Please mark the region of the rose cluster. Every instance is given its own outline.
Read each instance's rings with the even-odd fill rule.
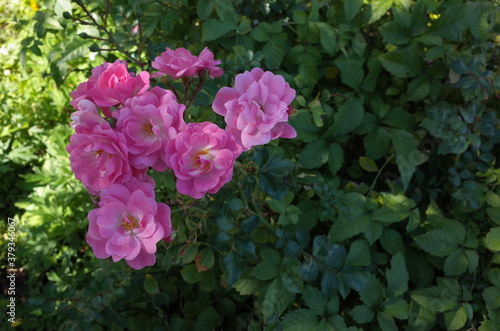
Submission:
[[[296,136],[295,130],[286,122],[292,111],[290,104],[296,93],[281,76],[257,68],[235,76],[234,88],[224,87],[219,90],[213,103],[213,111],[224,117],[227,128],[223,129],[211,122],[186,123],[184,119],[185,105],[179,102],[177,92],[151,86],[149,78],[167,75],[172,79],[198,79],[202,85],[204,77],[220,77],[223,72],[211,51],[205,48],[198,57],[182,47],[172,51],[168,47],[151,65],[159,71],[151,75],[145,71],[135,75],[129,71],[126,61],[117,60],[113,63],[105,63],[93,69],[91,77],[71,93],[71,105],[76,109],[71,116],[71,125],[75,131],[67,147],[73,172],[91,194],[99,197],[97,208],[88,213],[89,227],[86,238],[97,258],[112,258],[114,262],[124,259],[134,270],[155,264],[156,245],[160,240],[171,241],[170,207],[164,203],[156,203],[154,179],[147,175],[148,168],[160,172],[171,169],[176,176],[176,188],[181,193],[200,200],[206,193],[213,194],[232,179],[234,162],[242,152],[280,137],[291,138]]]

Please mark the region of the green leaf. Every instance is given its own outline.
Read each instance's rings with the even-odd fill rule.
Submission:
[[[154,277],[152,275],[148,274],[145,276],[144,287],[145,291],[149,294],[156,294],[160,292],[158,283]]]
[[[339,107],[338,112],[334,116],[334,123],[332,127],[328,131],[327,136],[333,135],[335,137],[343,135],[353,131],[362,123],[364,114],[364,110],[362,102],[358,99],[354,98],[349,100],[343,105]]]
[[[264,54],[267,67],[271,69],[276,68],[280,66],[286,53],[286,49],[285,45],[287,38],[287,33],[280,33],[278,34],[273,34],[271,39],[267,42],[263,49]]]
[[[223,264],[226,270],[225,277],[226,282],[228,288],[231,288],[237,281],[243,272],[244,266],[239,254],[235,251],[231,251],[223,258]]]
[[[211,14],[214,8],[214,4],[215,4],[214,0],[198,0],[196,4],[196,9],[198,17],[202,20],[204,20],[208,18]]]
[[[345,265],[358,266],[366,266],[371,263],[371,259],[370,248],[367,242],[362,239],[360,239],[353,242],[350,247],[348,254],[345,261]]]
[[[203,22],[202,25],[201,41],[204,42],[218,39],[227,33],[236,30],[236,26],[232,26],[222,22],[219,19],[210,18]]]
[[[224,23],[228,24],[228,25],[236,27],[238,22],[238,17],[239,17],[233,6],[232,2],[229,0],[215,0],[215,8],[218,16],[220,20]]]
[[[297,309],[286,314],[282,321],[283,330],[292,331],[303,331],[316,330],[318,325],[317,319],[315,315],[312,311],[305,309]]]
[[[401,78],[412,77],[417,76],[421,71],[421,60],[412,50],[409,49],[405,50],[398,50],[380,55],[379,58],[382,63],[383,67],[392,74],[396,76]]]
[[[346,23],[348,23],[357,15],[360,10],[363,3],[363,0],[352,0],[344,2],[345,18]]]
[[[388,331],[397,331],[398,329],[393,317],[384,312],[378,312],[377,315],[377,320],[381,330]]]
[[[377,127],[376,129],[367,134],[363,141],[367,156],[375,160],[379,159],[386,154],[390,146],[390,137],[389,133],[386,129]]]
[[[381,18],[391,7],[393,3],[393,0],[374,0],[370,3],[371,7],[371,16],[369,22],[369,23],[373,23],[374,22]]]
[[[383,286],[379,279],[378,279],[373,275],[368,275],[368,282],[366,286],[359,291],[359,295],[362,302],[366,305],[371,307],[375,307],[381,302],[383,295]]]
[[[332,143],[328,146],[329,150],[328,163],[328,167],[332,175],[335,175],[342,167],[344,160],[344,152],[342,148],[339,144],[335,143]]]
[[[388,285],[387,288],[387,297],[395,297],[403,295],[408,289],[409,276],[407,271],[405,262],[403,254],[400,252],[392,257],[391,262],[391,268],[386,270],[386,276]]]
[[[447,256],[454,252],[459,246],[459,243],[455,235],[449,231],[438,229],[414,237],[415,242],[424,250],[434,256],[442,257]]]
[[[214,255],[213,251],[210,247],[206,247],[200,251],[195,260],[198,271],[206,271],[212,268],[214,264]]]
[[[328,160],[329,154],[329,147],[325,139],[319,139],[311,143],[307,144],[300,154],[298,161],[300,166],[306,169],[311,169],[318,168],[325,164]]]
[[[321,22],[322,23],[316,23],[316,25],[319,29],[320,33],[320,42],[323,48],[326,50],[328,54],[333,55],[338,51],[337,38],[337,31],[329,25],[325,23]]]
[[[360,156],[359,159],[359,163],[361,168],[366,171],[369,172],[376,172],[378,171],[378,167],[374,161],[370,158],[365,156]]]
[[[368,306],[364,305],[357,305],[351,310],[350,314],[355,322],[362,324],[369,323],[375,316],[375,314],[372,308]]]
[[[302,289],[303,285],[303,279],[294,271],[292,271],[288,270],[290,271],[280,273],[280,277],[284,285],[288,290],[289,292],[294,293],[300,293]]]
[[[344,240],[352,237],[360,233],[363,233],[369,227],[370,223],[370,219],[369,215],[363,213],[355,210],[352,215],[341,215],[333,224],[329,232],[333,242],[340,242]]]
[[[196,283],[198,282],[202,279],[203,275],[200,271],[199,273],[196,265],[192,264],[188,265],[186,265],[182,268],[180,272],[183,279],[186,283]]]
[[[251,37],[255,40],[259,42],[266,42],[271,39],[271,32],[272,28],[270,24],[266,22],[262,22],[257,25],[257,26],[250,34]]]
[[[427,156],[417,149],[418,145],[416,138],[408,131],[396,129],[390,129],[390,136],[396,151],[396,161],[403,185],[404,189],[407,188],[411,178],[416,169],[416,166],[426,161],[427,160]]]
[[[402,45],[408,43],[410,39],[410,35],[407,27],[395,21],[390,21],[381,26],[379,29],[386,43],[391,44],[398,45]]]
[[[445,326],[446,325],[448,330],[456,330],[460,329],[464,326],[467,321],[467,315],[465,307],[461,305],[450,311],[444,313]]]
[[[264,288],[264,282],[260,280],[244,278],[240,278],[234,285],[234,289],[242,295],[258,295],[260,291]]]
[[[412,299],[420,305],[432,311],[443,312],[451,309],[457,305],[457,298],[450,296],[447,290],[443,288],[433,287],[415,291],[411,295]]]
[[[327,318],[323,318],[320,322],[318,326],[317,331],[331,331],[344,330],[348,330],[347,326],[342,316],[338,315],[337,315],[332,316]]]
[[[461,32],[468,28],[472,22],[477,22],[479,11],[479,4],[471,2],[467,2],[463,4],[459,4],[448,7],[445,13],[438,19],[433,21],[430,30],[431,34],[440,36],[453,41],[459,41],[461,38]]]
[[[360,58],[352,57],[348,57],[343,55],[338,58],[334,62],[341,72],[341,76],[342,82],[355,90],[359,90],[364,78],[364,74],[363,67],[364,59]]]
[[[267,320],[275,315],[280,316],[288,305],[290,298],[289,292],[284,286],[280,278],[276,278],[271,284],[267,290],[265,296],[262,308],[263,308],[264,319]]]
[[[275,278],[278,274],[278,268],[277,268],[280,263],[281,259],[279,253],[274,250],[269,249],[265,249],[261,251],[261,256],[264,260],[258,264],[252,271],[250,275],[262,280],[269,280]]]
[[[446,259],[444,265],[444,271],[446,276],[457,276],[463,274],[467,270],[468,266],[468,259],[463,249],[458,249],[450,254]]]
[[[313,312],[319,316],[323,315],[326,309],[327,305],[327,299],[325,295],[321,291],[315,287],[308,285],[306,285],[302,291],[301,295],[307,307],[309,307],[311,310]]]
[[[497,252],[495,251],[500,251],[500,227],[495,227],[490,230],[486,236],[485,241],[485,247],[492,251]]]
[[[384,312],[391,316],[400,320],[404,320],[408,318],[409,310],[409,304],[404,300],[400,298],[395,298],[387,300],[383,303],[382,308]]]
[[[431,90],[431,84],[426,76],[421,75],[415,78],[408,84],[408,88],[406,93],[407,95],[407,101],[419,101],[425,99],[429,94]]]

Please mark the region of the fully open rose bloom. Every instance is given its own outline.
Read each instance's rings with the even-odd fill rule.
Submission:
[[[185,194],[197,199],[201,198],[207,193],[216,193],[223,185],[231,180],[233,172],[234,161],[241,153],[241,147],[235,143],[234,139],[229,133],[210,122],[205,122],[201,123],[191,123],[187,124],[186,129],[178,134],[176,138],[170,141],[168,145],[168,156],[167,163],[174,171],[177,178],[176,185],[177,189],[180,193]]]
[[[172,230],[170,220],[170,209],[165,203],[156,203],[154,188],[151,181],[141,182],[134,178],[125,184],[114,184],[100,194],[99,208],[93,210],[88,214],[89,228],[86,238],[88,244],[92,247],[94,254],[97,258],[112,258],[114,262],[125,259],[128,265],[136,270],[155,264],[156,243],[161,240],[169,241]]]
[[[76,133],[70,137],[70,144],[65,148],[70,155],[70,164],[76,178],[92,193],[96,193],[108,187],[114,183],[123,183],[129,180],[133,174],[128,159],[128,151],[126,139],[122,134],[113,130],[107,122],[102,118],[93,113],[91,105],[83,114],[78,116],[77,123],[75,127]]]
[[[178,132],[184,129],[185,123],[183,119],[184,105],[177,103],[174,93],[155,86],[152,90],[127,100],[126,107],[118,111],[118,120],[116,125],[116,129],[124,134],[127,140],[130,164],[139,169],[150,167],[159,172],[165,171],[167,167],[165,160],[168,141],[176,136]]]
[[[252,71],[237,75],[235,79],[234,88],[224,87],[219,90],[213,103],[213,111],[225,117],[226,128],[235,138],[236,142],[242,146],[244,150],[249,150],[252,146],[265,144],[272,140],[280,137],[293,139],[296,135],[296,131],[286,122],[293,109],[289,105],[295,97],[295,90],[291,89],[282,76],[267,72],[255,67]]]
[[[113,63],[105,63],[93,69],[92,75],[87,82],[81,83],[75,91],[71,92],[73,100],[70,104],[77,109],[78,102],[82,99],[88,99],[92,101],[97,105],[101,107],[110,107],[120,104],[124,104],[127,99],[145,92],[150,88],[149,78],[150,76],[148,72],[144,71],[135,76],[128,71],[128,65],[126,61],[117,60]]]
[[[192,55],[190,51],[184,48],[179,48],[172,50],[167,47],[165,52],[161,53],[161,55],[155,58],[152,67],[160,71],[151,75],[152,77],[156,77],[164,75],[169,75],[174,78],[197,76],[202,70],[208,71],[210,78],[219,77],[223,74],[223,70],[216,66],[222,62],[219,60],[214,60],[214,55],[207,47],[202,51],[199,56]]]

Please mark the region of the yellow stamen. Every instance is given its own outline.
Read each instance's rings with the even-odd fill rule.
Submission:
[[[144,123],[143,127],[143,131],[147,134],[151,135],[154,134],[152,130],[153,126],[150,122],[149,120],[148,122]]]
[[[132,216],[133,215],[129,215],[123,219],[121,223],[122,228],[126,231],[130,231],[139,227],[139,221]]]

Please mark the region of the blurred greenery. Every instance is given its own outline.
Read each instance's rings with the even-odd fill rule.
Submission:
[[[499,50],[500,43],[499,4],[495,1],[376,0],[314,1],[288,0],[255,1],[245,0],[97,1],[69,0],[23,1],[0,2],[0,47],[2,78],[0,82],[0,169],[2,247],[8,247],[7,218],[16,219],[16,322],[10,326],[25,330],[214,330],[468,330],[500,330],[500,173],[498,166],[500,134],[498,110],[500,105]],[[170,204],[176,240],[157,249],[157,265],[136,272],[123,263],[96,259],[85,241],[88,212],[94,207],[89,195],[72,174],[65,148],[71,135],[69,93],[89,77],[91,69],[104,61],[127,60],[134,71],[150,70],[151,61],[167,47],[186,47],[196,54],[207,46],[221,62],[226,74],[208,84],[188,112],[190,120],[224,122],[209,107],[218,88],[231,85],[235,75],[257,66],[284,76],[297,93],[292,124],[299,134],[296,139],[276,141],[243,154],[238,160],[233,181],[216,194],[197,201],[177,194],[172,173],[151,173],[157,184],[157,200]],[[7,279],[2,276],[2,306],[8,304]],[[7,249],[1,249],[2,272],[7,273]]]

